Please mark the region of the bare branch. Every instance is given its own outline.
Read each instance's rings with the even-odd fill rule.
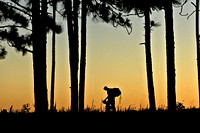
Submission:
[[[145,45],[145,42],[141,43],[138,45]]]
[[[187,19],[189,19],[189,17],[193,15],[196,11],[195,9],[192,13],[189,14],[191,15],[188,15]],[[196,9],[196,5],[192,2],[191,3]]]
[[[187,16],[188,14],[189,13],[185,14],[182,14],[183,10],[183,6],[187,3],[188,0],[184,0],[186,1],[181,5],[181,11],[178,13],[182,16]]]
[[[191,3],[196,9],[196,3],[195,5],[192,1]]]
[[[13,3],[22,8],[26,10],[27,11],[31,12],[31,9],[26,7],[22,5],[17,2],[15,1],[17,0],[11,0]]]
[[[189,19],[189,17],[193,15],[196,11],[194,11],[189,15],[188,15],[187,19]]]
[[[188,0],[184,0],[186,1],[181,5],[181,10],[179,14],[182,16],[187,16],[187,19],[189,19],[196,11],[197,10],[192,11],[189,15],[188,13],[186,14],[182,14],[183,10],[183,6],[187,3]],[[196,4],[192,2],[191,3],[195,8],[196,9]],[[198,9],[198,11],[199,11],[199,10]]]

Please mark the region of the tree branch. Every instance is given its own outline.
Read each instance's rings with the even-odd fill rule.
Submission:
[[[0,26],[0,28],[15,27],[22,28],[27,30],[32,31],[32,30],[19,25],[3,25],[5,26]]]
[[[181,11],[178,13],[182,16],[187,16],[188,14],[189,13],[185,14],[182,14],[183,10],[183,6],[187,3],[188,0],[184,0],[186,1],[181,5]]]
[[[23,52],[28,52],[33,53],[33,51],[28,49],[24,47],[20,47],[20,48],[22,51]],[[7,41],[8,46],[12,47],[17,48],[16,46],[11,43],[12,42]]]
[[[21,12],[22,12],[27,15],[31,17],[32,15],[27,11],[21,9],[11,5],[13,4],[11,3],[7,3],[0,1],[1,3],[7,6],[15,9]]]

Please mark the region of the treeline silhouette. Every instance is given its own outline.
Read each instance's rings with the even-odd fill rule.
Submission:
[[[145,25],[144,23],[145,39],[144,43],[146,54],[146,64],[149,101],[149,111],[156,111],[156,105],[152,69],[151,44],[151,28],[161,26],[150,18],[153,12],[156,11],[163,10],[165,15],[166,54],[167,64],[167,106],[169,111],[177,111],[176,91],[176,87],[175,58],[174,60],[175,53],[174,49],[175,47],[173,21],[173,6],[182,9],[187,0],[138,0],[140,1],[132,0],[66,0],[28,0],[24,1],[12,0],[0,0],[0,22],[4,25],[0,27],[0,33],[1,41],[6,41],[9,46],[13,47],[24,55],[31,53],[33,57],[34,89],[34,112],[39,113],[45,113],[49,112],[48,106],[49,102],[47,96],[48,89],[47,89],[46,66],[46,44],[47,34],[51,31],[53,32],[52,37],[52,61],[51,84],[50,111],[54,112],[56,109],[54,98],[55,66],[55,41],[56,43],[55,34],[62,34],[63,30],[62,26],[56,21],[57,14],[61,17],[66,18],[68,38],[70,74],[71,103],[70,110],[72,112],[84,112],[85,108],[84,102],[85,96],[85,69],[86,65],[87,27],[86,23],[88,14],[94,19],[108,23],[115,27],[120,26],[124,27],[130,35],[132,31],[132,25],[128,16],[135,15],[139,17],[144,17]],[[196,8],[196,31],[198,31],[198,24],[199,0],[196,0],[196,3],[192,3]],[[0,59],[4,59],[7,53],[6,48],[2,43],[0,46]],[[197,46],[199,46],[199,32],[196,33],[197,41]],[[81,31],[80,38],[82,42],[79,43],[79,31]],[[199,48],[197,48],[197,55],[199,55]],[[81,47],[81,50],[79,54],[79,44]],[[81,24],[78,23],[80,18]],[[197,65],[199,61],[197,57]]]

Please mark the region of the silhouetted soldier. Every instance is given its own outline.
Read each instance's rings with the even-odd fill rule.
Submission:
[[[119,96],[120,94],[121,96],[121,90],[120,92],[119,88],[109,88],[106,86],[105,85],[104,90],[107,91],[107,95],[109,95],[102,101],[105,105],[106,103],[106,112],[115,112],[116,111],[115,104],[115,97]]]

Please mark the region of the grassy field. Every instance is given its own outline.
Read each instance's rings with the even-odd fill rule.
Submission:
[[[3,131],[16,132],[36,132],[40,133],[42,131],[46,132],[50,132],[55,131],[56,133],[65,132],[97,132],[112,132],[110,133],[119,132],[125,133],[128,132],[144,132],[148,131],[155,132],[187,132],[193,133],[194,132],[199,132],[200,116],[200,109],[182,109],[175,112],[170,112],[166,110],[158,110],[154,112],[150,112],[149,110],[145,110],[135,111],[137,110],[124,111],[110,112],[110,113],[94,111],[89,112],[89,111],[84,112],[80,113],[64,112],[58,112],[42,114],[16,112],[18,113],[4,112],[0,112],[0,126]]]

